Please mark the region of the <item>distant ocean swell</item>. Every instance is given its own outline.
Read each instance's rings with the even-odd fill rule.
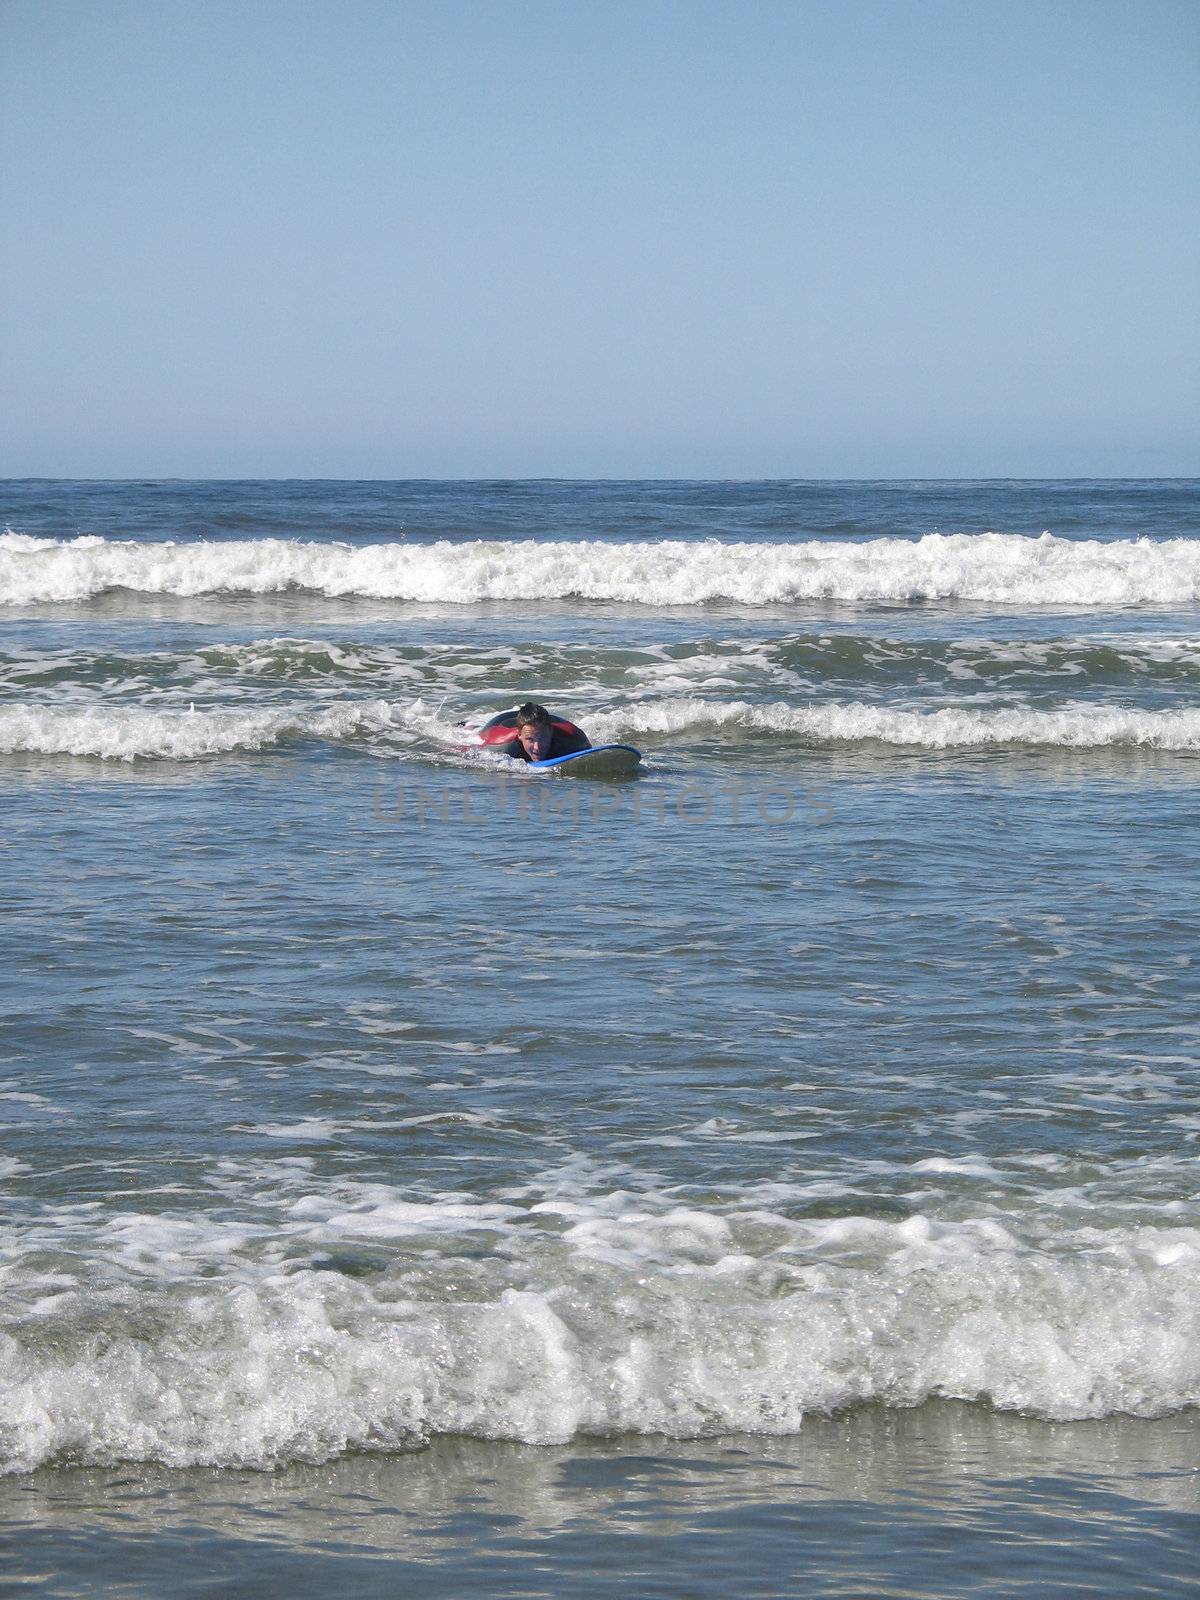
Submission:
[[[722,600],[748,606],[819,600],[878,601],[964,600],[1016,606],[1184,606],[1200,599],[1200,541],[1183,539],[1098,541],[996,534],[879,538],[863,542],[737,543],[662,540],[633,543],[522,540],[350,545],[270,539],[221,542],[133,542],[89,536],[63,541],[10,532],[0,536],[0,605],[78,602],[112,590],[185,597],[212,594],[271,594],[289,590],[442,604],[570,598],[664,607]]]
[[[26,1274],[10,1256],[8,1312],[0,1336],[0,1468],[21,1471],[55,1460],[97,1465],[123,1460],[258,1467],[327,1459],[347,1449],[412,1449],[439,1432],[546,1443],[628,1431],[677,1437],[798,1431],[805,1415],[870,1401],[903,1408],[945,1396],[1067,1420],[1122,1413],[1155,1416],[1200,1403],[1200,1235],[1194,1228],[1088,1229],[1056,1239],[1023,1240],[997,1220],[892,1222],[861,1217],[793,1223],[764,1213],[740,1219],[679,1207],[623,1214],[570,1206],[560,1219],[477,1202],[424,1206],[378,1193],[373,1204],[347,1212],[315,1195],[298,1203],[290,1233],[308,1239],[310,1264],[280,1258],[283,1241],[204,1218],[113,1216],[88,1253],[107,1264],[104,1282],[73,1281],[67,1257],[52,1273],[37,1256]],[[352,1249],[388,1244],[388,1265],[347,1272],[311,1259],[318,1243]],[[465,1234],[508,1237],[504,1253],[437,1254],[437,1243]]]

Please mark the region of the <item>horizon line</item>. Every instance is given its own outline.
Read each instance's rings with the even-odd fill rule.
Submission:
[[[32,474],[0,477],[0,483],[159,484],[226,483],[495,484],[535,483],[540,484],[825,484],[848,483],[864,484],[1075,483],[1200,483],[1200,474],[1173,474],[1101,476],[1086,474],[1020,476],[994,475],[867,477],[840,476],[686,477],[568,476],[505,476],[492,474],[473,476],[359,477],[321,476],[160,476],[140,474],[106,477]]]

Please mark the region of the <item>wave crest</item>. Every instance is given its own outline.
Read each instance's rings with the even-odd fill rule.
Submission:
[[[512,1219],[510,1207],[420,1206],[382,1195],[361,1211],[308,1199],[294,1208],[312,1240],[389,1240],[391,1262],[373,1282],[315,1264],[291,1271],[249,1261],[245,1237],[229,1246],[218,1272],[148,1285],[145,1258],[129,1281],[69,1289],[61,1275],[0,1333],[0,1378],[8,1398],[0,1428],[0,1469],[25,1470],[54,1460],[267,1466],[326,1459],[348,1449],[400,1450],[442,1432],[552,1444],[583,1434],[658,1433],[676,1437],[799,1431],[806,1414],[867,1402],[909,1407],[933,1397],[982,1401],[1064,1420],[1122,1413],[1158,1415],[1200,1402],[1200,1309],[1195,1272],[1200,1240],[1194,1229],[1093,1229],[1032,1243],[990,1218],[952,1223],[915,1215],[900,1223],[855,1216],[799,1223],[759,1212],[741,1219],[679,1207],[618,1212],[550,1205]],[[465,1228],[506,1229],[515,1235],[506,1254],[431,1254],[432,1241]],[[122,1244],[169,1223],[140,1217],[113,1218],[109,1232]]]
[[[1098,541],[996,534],[882,538],[864,542],[738,543],[663,540],[629,544],[594,541],[481,541],[358,546],[273,539],[194,543],[114,541],[92,536],[64,542],[11,532],[0,536],[0,604],[18,605],[85,600],[110,590],[189,597],[211,594],[264,595],[290,590],[428,603],[577,599],[682,607],[716,600],[751,606],[816,600],[867,601],[966,600],[1008,605],[1125,606],[1190,604],[1200,598],[1200,541],[1182,539]]]
[[[584,718],[595,742],[626,741],[644,734],[689,739],[773,734],[782,742],[816,745],[866,743],[937,750],[1019,747],[1088,750],[1129,748],[1177,752],[1200,752],[1200,710],[1144,710],[1080,704],[1055,710],[946,708],[924,711],[863,704],[763,705],[683,698],[639,704]],[[390,754],[397,754],[396,742],[424,738],[435,756],[472,740],[470,730],[445,723],[419,700],[406,704],[377,700],[311,707],[287,706],[276,709],[150,710],[127,706],[62,707],[31,704],[0,706],[0,754],[54,754],[117,760],[192,760],[238,751],[265,751],[295,739],[314,739],[374,748],[384,741]]]
[[[637,706],[586,720],[602,739],[648,734],[695,736],[731,730],[775,734],[812,743],[875,742],[932,749],[974,748],[1003,745],[1079,749],[1122,747],[1180,751],[1200,751],[1200,710],[1150,710],[1079,704],[1058,709],[944,707],[936,710],[911,710],[856,703],[799,706],[681,699]]]
[[[256,752],[292,738],[313,738],[339,741],[394,728],[392,708],[382,701],[367,704],[334,706],[315,709],[154,711],[131,707],[99,706],[78,709],[33,705],[0,706],[0,753],[58,754],[128,761],[140,758],[187,760],[240,750]]]

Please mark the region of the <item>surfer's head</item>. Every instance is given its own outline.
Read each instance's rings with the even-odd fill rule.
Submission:
[[[514,718],[517,736],[528,758],[535,761],[548,757],[553,736],[553,728],[549,712],[541,704],[530,701],[518,707]]]

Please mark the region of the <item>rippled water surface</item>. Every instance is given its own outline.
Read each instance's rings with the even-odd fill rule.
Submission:
[[[1195,484],[356,485],[5,484],[0,549],[1,1040],[0,1052],[0,1512],[22,1531],[11,1575],[45,1593],[191,1594],[211,1568],[271,1596],[350,1583],[382,1595],[418,1575],[427,1594],[1187,1594],[1200,1451],[1200,1247],[1197,981],[1200,563]],[[529,695],[646,757],[631,783],[558,782],[473,747],[470,728]]]

